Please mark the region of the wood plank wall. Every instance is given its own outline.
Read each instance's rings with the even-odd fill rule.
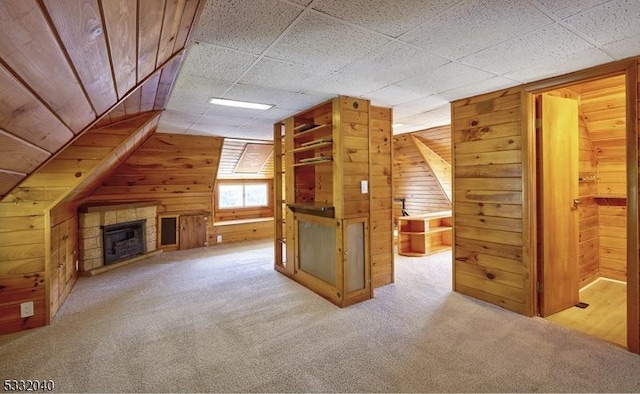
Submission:
[[[370,208],[369,193],[361,193],[361,180],[369,180],[369,115],[370,105],[369,101],[340,96],[340,118],[342,145],[342,151],[334,156],[334,161],[338,161],[338,165],[342,164],[342,189],[336,179],[341,175],[331,174],[334,178],[333,190],[334,196],[333,200],[336,207],[336,217],[340,217],[340,207],[342,206],[342,218],[350,218],[369,217]],[[330,170],[331,166],[315,166],[323,167]],[[357,109],[352,105],[357,102]],[[325,182],[316,183],[316,185],[321,185]]]
[[[514,88],[452,102],[452,119],[454,150],[454,234],[455,238],[454,259],[454,290],[526,315],[532,315],[530,262],[523,258],[524,248],[523,225],[527,208],[523,204],[523,168],[522,101],[523,93],[521,88]]]
[[[391,109],[381,107],[371,106],[370,117],[371,117],[369,143],[370,160],[369,189],[371,201],[370,232],[372,275],[372,284],[374,288],[394,282],[393,220],[393,201],[392,191],[393,179],[392,114]]]
[[[119,121],[122,114],[132,113],[138,101],[141,107],[148,107],[149,94],[135,91],[136,86],[144,82],[159,67],[174,56],[178,61],[172,61],[163,71],[153,106],[149,109],[163,109],[169,89],[175,78],[189,34],[205,2],[200,0],[138,2],[134,0],[112,1],[84,0],[7,0],[0,2],[0,14],[7,16],[0,27],[0,84],[3,88],[0,99],[0,197],[4,196],[36,169],[51,158],[76,136],[91,127],[92,123],[115,107],[111,121]],[[147,29],[147,17],[159,22],[157,28]],[[132,94],[131,106],[125,106],[123,99]],[[158,14],[152,14],[147,8],[158,8]]]
[[[131,153],[135,145],[126,143],[138,137],[137,131],[153,132],[160,113],[149,112],[120,124],[88,131],[0,201],[0,292],[0,334],[43,325],[53,317],[59,306],[72,288],[76,278],[75,261],[77,257],[77,202],[72,199],[61,204],[59,203],[69,196],[84,182],[99,176],[106,176],[105,171],[110,168],[107,163]],[[19,304],[33,300],[35,307],[35,317],[19,319]],[[49,287],[49,294],[44,290]]]
[[[433,150],[425,136],[429,134],[429,130],[418,132],[398,135],[393,137],[393,174],[394,178],[393,187],[393,198],[406,198],[405,208],[410,215],[415,215],[451,209],[451,205],[438,183],[437,179],[412,139],[412,135],[420,135],[422,140]],[[394,221],[400,215],[401,204],[395,204]],[[444,128],[435,128],[435,133],[440,134]],[[439,149],[440,153],[446,154],[446,150]]]
[[[205,214],[209,216],[213,213],[212,200],[213,188],[216,177],[223,139],[218,137],[213,137],[167,134],[161,133],[153,136],[122,164],[117,169],[109,178],[105,179],[90,197],[88,201],[113,202],[124,202],[158,200],[160,204],[157,210],[158,214]],[[208,234],[213,234],[212,220],[208,220]]]
[[[597,159],[594,152],[594,148],[587,130],[585,119],[582,115],[579,120],[579,130],[580,134],[579,139],[579,198],[582,204],[578,207],[579,221],[579,267],[580,285],[581,287],[595,280],[599,275],[599,242],[598,219],[598,208],[597,203],[594,197],[597,193],[598,186],[597,181]]]
[[[452,160],[452,150],[451,129],[451,125],[445,125],[414,132],[411,134],[419,139],[423,142],[440,157],[448,163],[451,164]]]

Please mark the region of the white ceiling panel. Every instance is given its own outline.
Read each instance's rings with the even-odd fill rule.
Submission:
[[[421,114],[400,118],[394,118],[394,124],[397,124],[393,129],[393,134],[397,134],[435,127],[451,124],[450,107],[449,103]]]
[[[561,1],[555,0],[536,0],[543,6],[557,16],[564,18],[589,9],[609,1],[611,0],[565,0]]]
[[[624,58],[640,55],[640,0],[312,0],[207,0],[182,69],[173,89],[159,127],[210,135],[234,135],[240,138],[271,138],[272,123],[338,95],[349,95],[369,99],[376,105],[392,107],[394,119],[408,125],[393,130],[411,131],[442,124],[450,115],[446,102],[574,71]],[[208,105],[209,97],[222,97],[276,104],[269,112]]]
[[[594,39],[601,45],[619,41],[634,36],[640,35],[640,0],[613,0],[585,11],[581,12],[566,19],[566,21],[588,36]]]
[[[256,56],[220,47],[205,43],[199,43],[192,46],[182,68],[181,72],[193,76],[204,78],[233,82],[237,80],[242,74],[258,57]]]
[[[183,72],[184,73],[180,73],[175,83],[171,95],[171,99],[175,96],[186,98],[190,98],[194,104],[207,104],[209,99],[212,97],[217,97],[221,95],[232,87],[233,83],[214,80],[210,79],[191,76]]]
[[[468,85],[452,89],[439,93],[438,95],[443,98],[452,101],[463,98],[465,98],[484,93],[487,93],[515,86],[520,84],[519,82],[514,80],[497,76],[470,84]]]
[[[592,48],[577,54],[578,56],[560,59],[554,64],[550,58],[551,64],[542,64],[532,63],[531,67],[519,69],[516,71],[506,74],[505,77],[517,80],[523,83],[531,82],[554,76],[565,74],[577,70],[588,68],[596,65],[613,61],[614,59],[601,50],[596,48]],[[579,56],[581,54],[584,56]]]
[[[415,89],[427,92],[436,93],[467,85],[496,76],[494,74],[461,64],[452,62],[431,70],[427,70],[421,75],[396,83],[396,85],[410,89]]]
[[[349,72],[336,72],[327,77],[320,80],[310,92],[315,93],[323,93],[327,94],[338,93],[335,95],[345,95],[358,97],[367,93],[373,90],[377,90],[387,85],[387,83],[373,78],[367,78],[354,70],[350,70]]]
[[[553,20],[524,0],[497,1],[493,0],[482,0],[480,1],[466,1],[453,7],[401,38],[401,40],[419,46],[449,59],[457,59],[497,44],[511,38],[553,23]]]
[[[272,59],[263,58],[242,77],[239,82],[245,84],[272,88],[294,92],[299,92],[314,86],[320,78],[326,77],[331,74],[331,71],[326,70],[315,67],[289,63]]]
[[[310,12],[298,21],[281,39],[277,44],[267,52],[267,56],[293,63],[333,70],[338,70],[381,47],[391,40],[375,34],[335,20],[316,12]]]
[[[194,35],[195,41],[206,42],[255,54],[262,54],[302,11],[302,9],[283,2],[271,0],[208,0],[200,18],[198,27]]]
[[[413,0],[388,1],[384,0],[318,0],[313,4],[313,8],[327,14],[360,26],[377,31],[392,37],[397,37],[434,17],[461,0],[441,0],[435,1]]]
[[[349,74],[375,81],[383,82],[387,84],[391,84],[400,81],[445,64],[449,61],[439,56],[433,56],[421,49],[395,41],[366,56],[362,59],[348,66],[341,70],[342,73]]]
[[[279,109],[288,110],[292,110],[298,112],[307,109],[330,99],[337,95],[331,94],[322,93],[318,94],[302,93],[298,93],[286,102],[282,103],[278,107]]]
[[[195,102],[190,98],[173,95],[170,98],[166,108],[173,111],[189,114],[193,114],[198,115],[206,113],[211,106],[205,102]]]
[[[409,101],[392,107],[393,109],[394,119],[400,119],[424,113],[431,110],[441,107],[449,103],[447,100],[435,95]]]
[[[640,53],[640,35],[629,37],[629,38],[605,45],[603,48],[616,59],[619,60],[634,56]]]
[[[294,93],[276,89],[254,86],[250,85],[236,84],[225,94],[223,98],[227,99],[253,102],[258,103],[274,105],[278,105],[289,100],[296,95]]]
[[[513,39],[463,58],[460,61],[500,74],[504,74],[531,67],[532,64],[552,68],[551,66],[563,60],[578,58],[574,55],[594,47],[593,46],[565,28],[559,25],[549,25],[524,36]]]
[[[250,139],[261,140],[273,140],[273,128],[255,127],[243,127],[238,129],[234,130],[226,135],[227,138]]]
[[[430,95],[423,92],[416,91],[395,85],[388,85],[381,89],[370,92],[366,95],[375,105],[389,107],[419,99]]]

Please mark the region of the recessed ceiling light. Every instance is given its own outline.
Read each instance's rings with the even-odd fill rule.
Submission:
[[[267,110],[273,107],[273,105],[264,104],[256,103],[241,101],[230,100],[218,98],[212,98],[208,101],[211,104],[236,107],[252,109],[263,110]]]

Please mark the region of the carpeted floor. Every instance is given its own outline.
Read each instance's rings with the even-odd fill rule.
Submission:
[[[59,392],[510,392],[640,392],[640,357],[608,343],[536,318],[527,318],[451,291],[451,254],[447,252],[425,258],[396,258],[396,283],[376,290],[374,300],[340,309],[273,270],[272,242],[256,242],[168,253],[94,277],[81,278],[51,326],[0,337],[0,379],[53,379]]]

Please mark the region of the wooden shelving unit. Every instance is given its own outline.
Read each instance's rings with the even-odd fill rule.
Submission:
[[[413,257],[418,256],[423,256],[450,249],[452,244],[452,215],[451,211],[444,211],[416,216],[403,216],[398,218],[398,252],[400,255]]]
[[[370,103],[366,100],[340,96],[313,107],[275,124],[275,152],[283,155],[284,160],[281,167],[276,166],[276,201],[280,191],[284,189],[285,206],[277,219],[284,218],[284,225],[276,228],[276,270],[286,275],[340,306],[346,306],[372,297],[371,252],[369,223],[371,219],[371,194],[361,185],[370,181],[370,120],[372,116]],[[286,238],[286,252],[279,251],[277,244]],[[388,115],[389,131],[391,123],[390,110],[376,112]]]

